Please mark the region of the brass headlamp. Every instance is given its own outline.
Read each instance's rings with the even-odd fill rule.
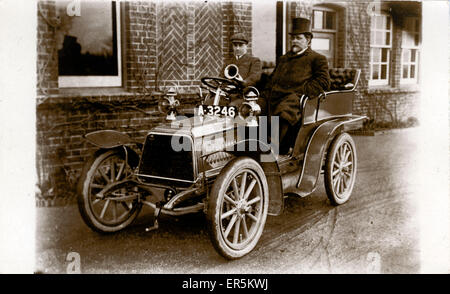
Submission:
[[[174,97],[177,95],[177,91],[174,87],[170,87],[168,91],[166,93],[164,97],[162,97],[158,104],[158,109],[161,113],[165,113],[167,114],[166,119],[167,120],[171,121],[176,120],[177,108],[180,104],[179,100],[178,100]]]
[[[243,92],[244,96],[244,101],[239,108],[239,116],[246,121],[247,126],[259,126],[256,117],[261,113],[261,109],[257,102],[259,95],[259,91],[255,87],[251,86],[246,88],[245,88]]]

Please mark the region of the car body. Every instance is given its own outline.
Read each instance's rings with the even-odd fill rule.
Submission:
[[[324,173],[326,191],[331,203],[336,205],[345,203],[350,197],[356,177],[357,162],[355,145],[348,131],[360,128],[366,117],[352,114],[352,106],[360,70],[352,70],[350,82],[343,88],[330,91],[313,98],[303,96],[301,100],[302,119],[294,129],[291,150],[288,154],[278,154],[279,144],[274,144],[277,134],[271,127],[277,124],[277,119],[258,116],[260,110],[256,99],[259,93],[255,88],[240,88],[240,84],[232,79],[214,78],[201,79],[210,92],[202,101],[212,101],[213,112],[207,114],[208,105],[202,105],[191,116],[174,116],[177,104],[173,90],[165,99],[161,109],[167,111],[169,120],[148,131],[144,142],[134,142],[128,135],[112,130],[101,130],[87,134],[85,138],[99,148],[85,166],[80,179],[78,201],[80,213],[87,225],[96,231],[105,233],[118,231],[130,225],[139,213],[142,205],[148,205],[155,210],[155,229],[160,214],[175,215],[202,212],[206,214],[209,234],[216,251],[227,259],[240,258],[253,250],[263,232],[267,215],[280,215],[283,211],[285,194],[303,197],[309,195],[316,189],[319,176]],[[235,111],[237,115],[228,115],[232,108],[220,107],[222,99],[227,100],[232,93],[241,93],[244,102]]]

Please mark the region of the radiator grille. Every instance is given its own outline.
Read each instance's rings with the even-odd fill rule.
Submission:
[[[142,175],[163,178],[173,179],[185,181],[194,181],[194,168],[192,154],[192,141],[187,136],[171,135],[149,134],[146,139],[139,167],[139,174]],[[177,151],[172,148],[172,142],[184,142],[183,146],[188,147],[180,151]]]

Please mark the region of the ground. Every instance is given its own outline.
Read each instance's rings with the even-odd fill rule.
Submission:
[[[279,216],[269,216],[262,236],[255,250],[243,258],[235,261],[226,261],[216,253],[209,239],[204,216],[200,214],[180,217],[163,217],[160,223],[160,230],[145,233],[145,228],[152,224],[152,211],[145,208],[132,226],[121,232],[110,235],[101,235],[92,231],[83,223],[76,206],[37,208],[36,255],[36,271],[44,273],[65,273],[71,264],[72,256],[68,254],[75,251],[80,256],[81,273],[294,273],[419,273],[421,265],[420,242],[420,226],[417,197],[418,185],[417,176],[418,134],[416,128],[379,134],[372,136],[354,136],[357,148],[358,162],[357,178],[352,196],[346,204],[336,207],[331,205],[326,196],[322,176],[314,193],[306,198],[287,197],[284,213]]]

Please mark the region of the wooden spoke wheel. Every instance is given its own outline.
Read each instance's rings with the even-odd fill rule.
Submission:
[[[128,226],[137,216],[141,208],[137,195],[138,195],[137,187],[127,184],[124,180],[132,174],[131,169],[120,150],[110,150],[88,161],[84,168],[79,182],[78,205],[82,218],[89,227],[96,231],[105,233],[118,231]]]
[[[347,133],[342,133],[334,139],[327,153],[325,175],[325,186],[327,195],[333,205],[337,205],[345,203],[351,195],[355,181],[357,168],[357,160],[355,144],[351,136]]]
[[[263,231],[267,216],[269,199],[267,182],[264,172],[259,164],[253,159],[246,157],[240,157],[233,160],[225,166],[216,180],[212,188],[208,205],[207,219],[208,223],[208,230],[213,244],[218,253],[228,259],[237,259],[249,253],[256,245]]]

